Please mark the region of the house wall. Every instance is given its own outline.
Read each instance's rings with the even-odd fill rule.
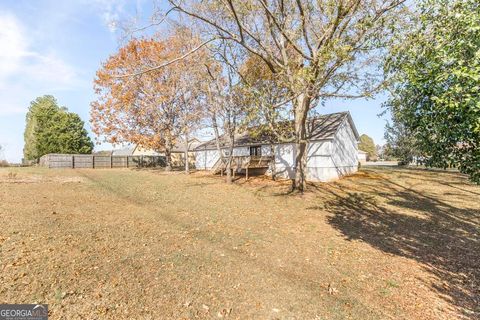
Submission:
[[[334,138],[333,142],[332,159],[334,163],[337,173],[338,178],[342,176],[354,173],[358,171],[358,149],[357,144],[358,142],[352,129],[348,122],[344,122],[337,132]]]
[[[196,160],[196,168],[202,170],[208,170],[212,168],[218,160],[219,158],[217,150],[200,150],[195,150],[196,156],[195,154]],[[246,156],[250,155],[250,146],[244,146],[242,147],[235,147],[233,150],[233,156]],[[271,155],[271,149],[270,145],[261,145],[261,151],[263,155]],[[224,153],[227,149],[223,149]]]
[[[218,151],[216,150],[198,150],[194,152],[196,153],[195,160],[195,165],[197,169],[202,170],[208,170],[212,169],[212,168],[218,160],[219,158]]]
[[[312,142],[307,145],[307,180],[312,181],[326,181],[338,178],[331,155],[332,151],[332,142],[328,140],[324,141],[318,141]],[[283,144],[275,146],[275,167],[277,176],[291,179],[295,179],[295,165],[296,149],[294,144]]]
[[[308,181],[327,181],[332,180],[337,178],[335,168],[335,164],[332,160],[333,145],[333,141],[320,141],[309,143],[308,147],[307,160],[307,171],[306,175]]]
[[[288,144],[281,144],[275,145],[274,149],[275,153],[275,167],[276,175],[280,177],[289,178],[294,177],[295,173],[295,163],[296,151],[295,146],[292,142]]]
[[[275,167],[278,176],[288,178],[294,178],[295,172],[295,160],[296,152],[294,144],[279,144],[274,146],[275,158]],[[309,158],[308,162],[310,166],[332,166],[331,161],[328,161],[329,157],[328,152],[330,152],[330,141],[325,141],[323,142],[317,142],[309,144],[308,150]],[[196,150],[196,168],[202,170],[210,170],[217,162],[219,158],[217,150]],[[250,154],[250,148],[246,146],[244,147],[235,147],[233,150],[233,156],[246,156]],[[271,155],[271,149],[270,145],[262,145],[262,155]]]
[[[367,154],[362,152],[358,152],[358,160],[360,163],[364,163],[367,162]]]
[[[250,155],[250,151],[249,147],[234,147],[233,151],[233,155],[236,156],[246,156]]]

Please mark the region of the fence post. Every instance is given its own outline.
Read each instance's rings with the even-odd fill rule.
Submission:
[[[96,156],[92,155],[92,169],[96,168],[95,167],[95,157]]]
[[[75,159],[73,154],[71,157],[71,168],[74,169],[75,167]]]
[[[110,159],[110,168],[113,168],[113,158],[111,154]]]
[[[142,154],[141,157],[140,167],[143,167],[144,165],[144,157]]]
[[[130,167],[129,166],[129,157],[127,154],[126,159],[126,168]]]

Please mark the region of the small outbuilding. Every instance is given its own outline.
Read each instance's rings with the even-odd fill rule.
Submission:
[[[358,147],[359,135],[349,112],[341,112],[313,117],[307,121],[307,181],[330,181],[358,171]],[[274,170],[277,176],[294,179],[295,173],[295,166],[296,148],[293,142],[293,131],[290,139],[286,142],[268,142],[261,138],[255,137],[248,131],[236,133],[233,155],[236,159],[234,163],[241,164],[233,167],[238,171],[247,170],[250,163],[262,164],[261,168],[265,168],[267,173]],[[198,170],[216,170],[221,163],[219,154],[215,139],[210,140],[195,147],[195,165]],[[220,136],[220,147],[225,156],[228,152],[227,136]],[[264,166],[265,160],[271,161],[269,165]]]
[[[368,153],[362,150],[358,150],[358,161],[361,163],[366,163],[368,158]]]
[[[173,147],[171,151],[171,160],[174,167],[180,166],[184,166],[185,150],[185,142],[179,141]],[[136,156],[138,155],[157,156],[165,156],[165,151],[157,151],[148,148],[144,148],[139,145],[135,145],[132,150],[132,154]],[[189,140],[188,147],[188,153],[189,165],[194,168],[195,165],[195,152],[193,151],[201,142],[197,138],[193,138]]]

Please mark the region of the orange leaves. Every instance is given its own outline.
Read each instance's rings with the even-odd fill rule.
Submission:
[[[207,50],[201,50],[167,67],[135,76],[119,78],[118,76],[137,73],[148,68],[160,65],[177,57],[197,46],[200,40],[193,36],[191,31],[182,28],[165,38],[133,39],[119,50],[117,54],[110,56],[97,72],[94,81],[94,89],[98,99],[91,103],[91,121],[94,132],[99,136],[104,136],[107,141],[120,143],[124,142],[137,143],[143,146],[159,150],[163,149],[167,140],[173,140],[180,134],[185,123],[180,121],[185,110],[185,103],[199,97],[198,88],[201,87],[202,77],[207,77],[205,66],[208,62],[208,54]],[[192,114],[191,109],[188,114]]]

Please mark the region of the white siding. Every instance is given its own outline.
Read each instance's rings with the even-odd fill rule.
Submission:
[[[307,174],[307,180],[312,181],[327,181],[332,179],[335,177],[335,173],[334,164],[331,157],[333,145],[332,146],[332,141],[316,141],[308,144],[307,169],[306,176]]]
[[[250,151],[249,147],[245,146],[247,147],[234,147],[233,151],[233,155],[236,156],[246,156],[250,155]]]
[[[358,152],[357,141],[351,127],[348,122],[344,122],[339,129],[334,137],[332,155],[333,160],[336,167],[345,167],[358,166]]]
[[[307,149],[307,180],[312,181],[327,181],[338,178],[338,174],[332,159],[331,153],[333,148],[332,141],[327,140],[325,141],[316,141],[308,144]],[[276,163],[275,161],[277,175],[286,178],[293,179],[295,176],[295,162],[296,152],[294,144],[282,144],[280,145],[276,145]]]
[[[307,157],[307,168],[312,167],[333,167],[334,165],[331,159],[332,145],[331,141],[316,141],[308,144],[307,149],[308,150]]]
[[[286,178],[290,178],[294,177],[295,173],[295,160],[296,152],[294,144],[279,144],[275,146],[275,164],[276,172],[278,176]]]
[[[195,159],[196,168],[200,170],[208,170],[212,168],[218,160],[219,159],[219,155],[217,151],[218,150],[198,150],[200,151],[195,151],[196,156]]]
[[[218,161],[219,157],[218,151],[216,149],[212,150],[199,150],[195,151],[196,157],[196,168],[200,170],[208,170],[212,168],[216,163]],[[249,147],[234,147],[233,152],[233,156],[246,156],[250,154],[250,151]],[[225,153],[228,149],[226,148],[221,151]]]
[[[358,158],[359,162],[363,163],[367,162],[367,154],[363,152],[359,151],[358,154]]]
[[[217,150],[195,150],[196,158],[196,168],[200,170],[208,170],[212,168],[218,160],[219,156]],[[233,150],[233,156],[246,156],[250,155],[250,149],[249,145],[244,147],[235,147]],[[262,155],[270,155],[270,145],[262,145]],[[223,152],[227,151],[227,149],[222,149]]]
[[[273,155],[272,154],[271,149],[271,145],[262,145],[261,148],[261,154],[267,156]],[[275,151],[275,146],[274,149]]]
[[[341,177],[345,175],[352,174],[358,170],[358,155],[357,140],[350,124],[347,120],[341,126],[337,132],[335,136],[333,141],[332,158],[336,171],[336,175],[331,179],[336,179]]]

